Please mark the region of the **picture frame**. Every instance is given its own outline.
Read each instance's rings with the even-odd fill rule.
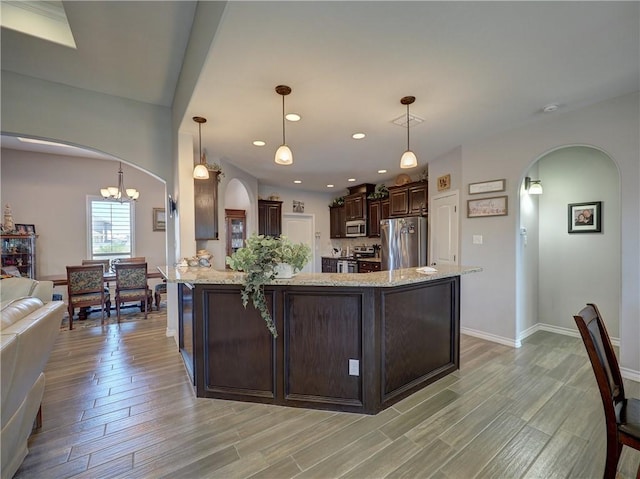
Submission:
[[[602,201],[594,201],[592,202],[572,203],[568,205],[568,234],[583,233],[602,233]]]
[[[501,196],[475,199],[471,200],[467,200],[467,217],[472,218],[496,216],[504,216],[508,215],[508,196]]]
[[[293,204],[292,211],[295,213],[304,213],[304,206],[305,208],[304,202],[296,200],[293,200]]]
[[[165,208],[153,208],[153,231],[166,231],[166,212]]]
[[[34,235],[36,234],[35,225],[33,224],[15,224],[14,226],[16,231],[18,231],[18,234],[25,235]]]
[[[446,174],[441,176],[437,178],[437,190],[440,191],[445,191],[450,189],[451,183],[451,176],[450,174]]]
[[[468,192],[470,195],[475,194],[479,194],[506,191],[506,179],[495,179],[497,180],[492,180],[474,183],[470,183],[468,186]]]

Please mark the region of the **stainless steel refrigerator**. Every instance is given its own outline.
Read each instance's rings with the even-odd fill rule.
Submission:
[[[402,218],[386,219],[381,221],[381,270],[387,270],[425,266],[427,263],[427,231],[426,218],[422,217],[406,217]]]

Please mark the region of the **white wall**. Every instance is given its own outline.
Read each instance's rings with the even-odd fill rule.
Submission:
[[[517,240],[517,261],[521,266],[517,287],[517,301],[518,309],[516,329],[517,339],[521,338],[534,330],[539,321],[538,301],[539,295],[539,266],[540,262],[539,247],[539,202],[541,197],[537,195],[529,195],[524,189],[524,185],[522,182],[519,191],[520,222]],[[525,175],[534,179],[539,179],[538,167],[537,162]],[[512,212],[517,208],[515,204]]]
[[[571,147],[554,151],[538,161],[539,177],[542,181],[544,192],[540,197],[540,267],[538,307],[540,322],[564,328],[576,329],[572,315],[588,302],[596,303],[599,307],[610,335],[615,338],[619,337],[619,319],[621,263],[620,242],[620,209],[619,176],[616,165],[599,150],[582,147]],[[568,203],[602,201],[602,233],[568,234]]]
[[[532,164],[546,153],[566,145],[591,145],[604,151],[617,164],[620,174],[621,210],[621,252],[622,262],[620,296],[620,355],[622,367],[640,374],[640,266],[640,216],[638,211],[640,203],[639,118],[639,95],[635,93],[597,104],[576,111],[545,116],[541,121],[462,147],[462,163],[463,201],[467,201],[466,188],[467,183],[506,178],[510,209],[508,216],[477,219],[461,218],[461,251],[464,264],[483,266],[484,272],[462,278],[461,318],[462,326],[515,344],[517,336],[516,286],[521,265],[516,265],[516,248],[520,220],[517,208],[521,179]],[[472,245],[473,234],[484,235],[484,245]],[[575,304],[574,313],[584,305]]]
[[[77,265],[88,256],[86,195],[99,196],[101,187],[117,185],[118,162],[85,158],[51,155],[6,149],[2,149],[2,174],[0,180],[2,205],[11,204],[15,223],[35,224],[37,235],[37,276],[66,275],[66,265]],[[165,207],[165,184],[152,176],[123,163],[125,186],[138,188],[141,197],[135,204],[135,256],[146,256],[150,271],[164,264],[166,247],[165,232],[152,231],[152,209]]]
[[[258,188],[258,193],[260,197],[266,199],[272,195],[279,195],[282,202],[282,213],[293,213],[293,200],[304,202],[304,214],[313,214],[315,218],[315,223],[316,233],[320,233],[320,238],[315,238],[315,245],[310,245],[315,251],[315,271],[321,272],[321,256],[330,256],[331,246],[331,241],[329,237],[329,208],[328,206],[333,198],[338,195],[334,193],[328,193],[308,192],[292,189],[287,189],[266,184],[260,184]]]
[[[2,70],[1,96],[2,100],[2,132],[23,136],[33,136],[67,143],[110,154],[127,162],[136,165],[166,181],[172,177],[171,146],[171,121],[169,108],[157,106],[44,81]]]

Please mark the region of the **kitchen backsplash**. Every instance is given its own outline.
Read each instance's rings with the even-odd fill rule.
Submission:
[[[340,256],[339,253],[334,254],[334,249],[337,249],[339,251],[346,251],[347,247],[351,250],[356,246],[371,246],[380,244],[380,238],[374,238],[360,237],[358,238],[332,239],[331,238],[329,250],[322,253],[322,256],[331,257]]]

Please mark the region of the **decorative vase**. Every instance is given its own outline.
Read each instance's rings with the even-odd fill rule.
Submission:
[[[293,277],[293,268],[290,264],[284,263],[278,263],[274,268],[274,274],[277,279],[284,279]]]

